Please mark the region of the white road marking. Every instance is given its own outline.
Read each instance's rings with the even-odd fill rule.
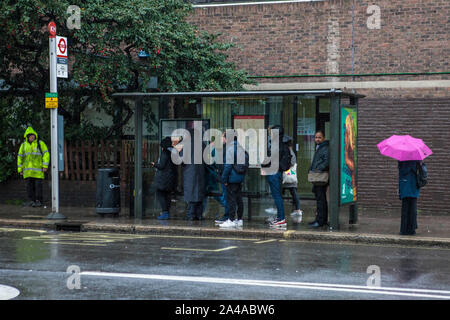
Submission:
[[[212,252],[218,252],[225,251],[237,248],[236,246],[231,246],[229,247],[217,249],[205,249],[187,248],[168,247],[161,247],[162,250],[178,250],[193,251]]]
[[[274,242],[278,240],[276,239],[268,239],[270,240],[265,240],[254,242],[256,244],[261,244],[265,243]]]
[[[7,300],[12,299],[16,297],[20,294],[20,291],[17,289],[16,288],[4,285],[0,285],[0,300]]]
[[[184,276],[156,275],[148,274],[115,273],[86,271],[79,274],[86,276],[107,277],[130,278],[137,279],[179,281],[209,283],[233,285],[249,285],[256,286],[279,287],[299,289],[305,289],[333,291],[375,294],[399,296],[404,296],[421,298],[450,299],[450,291],[422,289],[383,287],[374,287],[351,285],[347,285],[320,283],[296,282],[289,282],[262,280],[233,279],[227,278],[204,277]]]

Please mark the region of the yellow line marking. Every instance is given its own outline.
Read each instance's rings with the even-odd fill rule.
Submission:
[[[266,240],[254,242],[255,244],[259,244],[273,242],[278,240],[275,239],[268,239],[270,240]]]
[[[287,239],[289,239],[290,235],[291,234],[296,232],[293,230],[289,230],[284,232],[283,233],[283,237]]]
[[[234,249],[239,247],[236,246],[232,246],[228,247],[219,249],[204,249],[186,248],[167,247],[161,247],[161,250],[177,250],[192,251],[211,252],[219,252]]]
[[[44,241],[44,243],[49,244],[66,245],[70,245],[87,246],[101,246],[105,247],[107,245],[103,244],[96,244],[84,243],[80,243],[62,242],[55,241],[55,242],[48,241]]]
[[[101,236],[106,235],[108,235],[120,237],[125,237],[148,238],[171,238],[192,239],[201,239],[224,240],[245,241],[257,241],[260,239],[250,238],[243,238],[223,237],[201,236],[187,236],[155,234],[136,235],[132,234],[126,235],[127,234],[119,235],[118,235],[110,233],[99,233],[89,232],[89,234],[93,234]]]
[[[32,232],[44,233],[48,232],[43,230],[29,229],[12,228],[0,228],[0,231],[10,232],[17,231],[23,231]]]
[[[199,236],[182,236],[162,235],[146,235],[149,237],[153,237],[160,238],[158,237],[165,238],[173,238],[192,239],[201,239],[220,240],[224,240],[243,241],[253,241],[258,240],[260,239],[250,238],[241,238],[223,237],[219,237]]]

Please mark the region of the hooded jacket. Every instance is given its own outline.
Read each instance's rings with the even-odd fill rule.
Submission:
[[[417,161],[398,161],[399,177],[399,195],[400,199],[408,197],[414,198],[418,198],[420,194],[420,190],[417,186]]]
[[[25,141],[21,145],[18,154],[17,163],[18,169],[18,173],[23,172],[24,179],[29,178],[35,178],[44,179],[44,175],[43,168],[48,168],[50,160],[50,154],[46,145],[43,141],[38,140],[38,135],[32,127],[28,127],[24,134]],[[30,144],[27,136],[31,134],[35,135],[36,139]]]

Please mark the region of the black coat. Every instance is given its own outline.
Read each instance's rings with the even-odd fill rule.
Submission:
[[[187,202],[202,202],[206,194],[205,178],[206,172],[206,167],[204,163],[198,164],[194,164],[194,151],[195,149],[193,145],[191,148],[191,164],[183,163],[183,180],[184,200]],[[179,154],[182,156],[184,150]],[[202,149],[204,151],[204,144]]]
[[[175,191],[177,184],[177,172],[176,165],[172,162],[171,157],[171,153],[170,149],[163,149],[159,160],[154,166],[157,170],[155,178],[155,184],[157,190],[166,191]]]
[[[310,171],[317,171],[321,172],[325,171],[329,171],[329,141],[323,141],[319,146],[315,152],[310,169]]]

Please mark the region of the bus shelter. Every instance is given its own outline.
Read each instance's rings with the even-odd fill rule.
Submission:
[[[134,110],[134,119],[125,130],[129,138],[135,140],[134,161],[133,216],[140,220],[144,215],[143,200],[145,193],[143,182],[143,174],[149,163],[158,159],[160,150],[159,145],[162,138],[169,136],[174,129],[189,129],[194,121],[201,121],[204,129],[217,129],[223,131],[227,129],[265,129],[273,125],[282,125],[286,135],[291,136],[297,157],[298,191],[299,199],[314,199],[312,184],[308,182],[307,176],[315,150],[314,133],[319,129],[325,132],[326,138],[330,143],[330,155],[328,204],[329,222],[331,229],[339,230],[339,214],[342,207],[348,207],[349,223],[357,223],[357,166],[358,100],[364,96],[337,89],[316,90],[264,91],[216,92],[192,92],[150,93],[130,92],[114,93],[113,98],[120,99]],[[250,167],[243,188],[244,193],[254,198],[266,197],[270,194],[267,184],[258,167]],[[151,147],[142,148],[143,144]],[[251,207],[248,213],[251,218]]]

